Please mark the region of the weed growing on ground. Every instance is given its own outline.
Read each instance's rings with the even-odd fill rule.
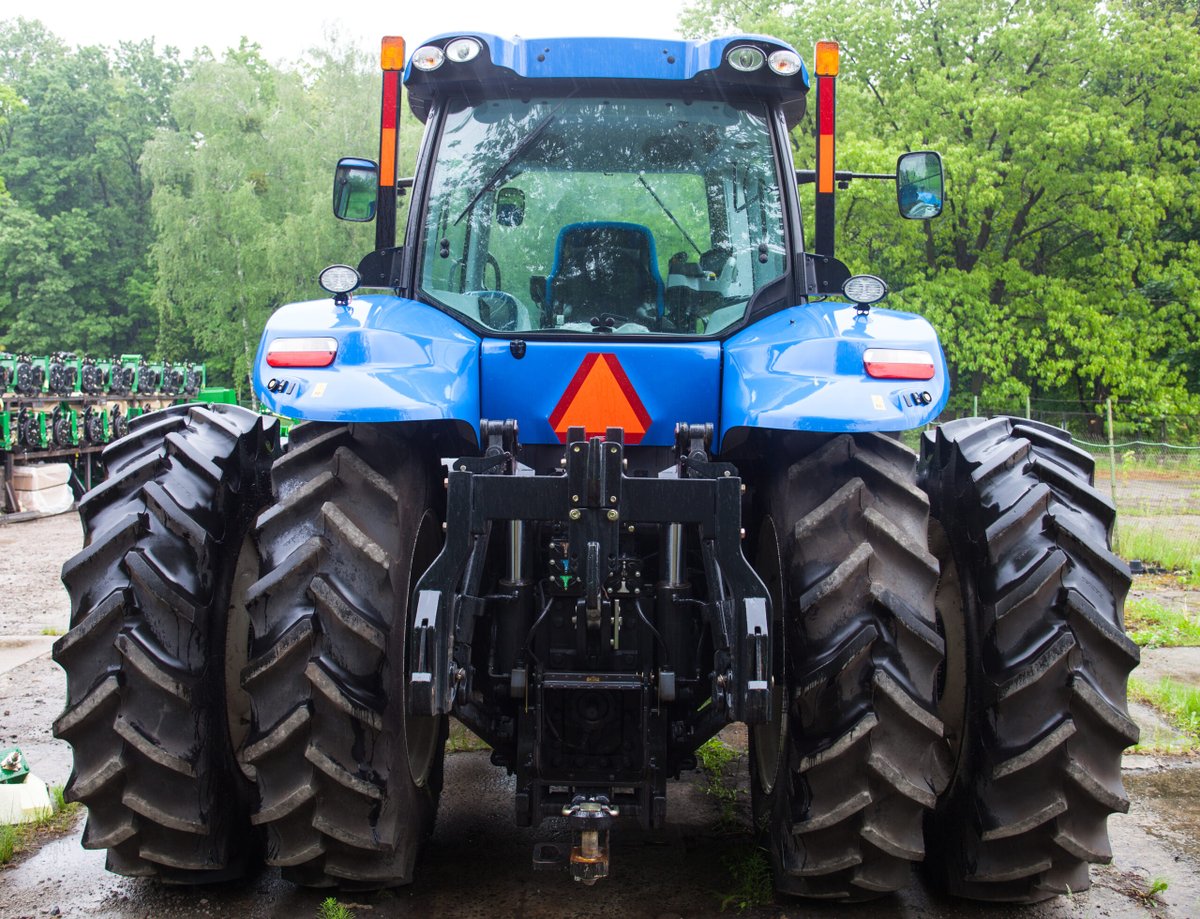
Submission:
[[[1129,600],[1125,608],[1125,626],[1130,638],[1140,646],[1149,648],[1191,646],[1200,646],[1200,621],[1187,613],[1168,609],[1148,597]]]
[[[335,897],[329,897],[322,901],[317,910],[317,919],[355,919],[355,913],[350,909],[343,905]]]
[[[1200,749],[1200,688],[1181,684],[1168,677],[1151,686],[1135,678],[1129,679],[1128,688],[1130,697],[1152,706],[1160,712],[1182,736],[1182,740],[1164,746],[1153,743],[1142,742],[1130,748],[1130,752],[1148,752],[1183,753]]]
[[[736,908],[739,912],[748,908],[769,906],[774,902],[772,870],[768,853],[761,846],[740,850],[724,859],[723,863],[729,872],[733,882],[733,890],[721,898],[721,910]]]
[[[57,836],[69,830],[73,825],[82,805],[76,803],[67,803],[64,799],[64,790],[62,786],[50,786],[51,807],[43,810],[35,819],[27,823],[16,825],[0,825],[0,865],[7,863],[41,836]]]
[[[14,856],[17,850],[18,840],[18,833],[16,828],[10,825],[5,824],[0,826],[0,865],[7,864]]]
[[[735,784],[727,775],[727,768],[741,755],[736,750],[715,736],[704,743],[696,752],[699,765],[706,777],[706,792],[716,800],[720,808],[720,824],[728,826],[734,823],[738,791]]]
[[[63,630],[56,627],[48,626],[42,628],[41,633],[44,636],[60,636],[64,634]]]
[[[445,749],[446,754],[466,752],[488,751],[492,748],[482,739],[456,720],[451,719]]]

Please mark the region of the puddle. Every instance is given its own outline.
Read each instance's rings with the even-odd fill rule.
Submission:
[[[1200,868],[1200,769],[1193,766],[1140,774],[1126,774],[1124,781],[1129,796],[1152,811],[1159,818],[1144,824],[1146,832],[1164,843]]]

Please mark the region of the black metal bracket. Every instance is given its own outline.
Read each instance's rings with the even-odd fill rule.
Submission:
[[[609,429],[604,437],[586,438],[582,428],[569,429],[563,462],[565,475],[516,475],[517,432],[514,422],[482,422],[483,456],[454,459],[448,475],[447,531],[444,549],[415,587],[409,650],[411,712],[420,715],[450,714],[460,691],[468,698],[472,680],[470,654],[475,620],[487,602],[481,591],[488,542],[493,522],[544,521],[565,523],[570,546],[579,547],[571,574],[584,582],[581,614],[598,627],[604,586],[613,574],[622,526],[680,524],[697,530],[707,583],[703,612],[713,636],[712,700],[724,720],[757,723],[770,720],[770,602],[766,587],[741,552],[741,481],[733,464],[710,461],[707,448],[712,436],[711,426],[680,425],[677,431],[679,465],[654,478],[624,475],[624,440],[620,429]]]

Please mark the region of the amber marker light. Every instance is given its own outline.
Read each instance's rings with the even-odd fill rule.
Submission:
[[[816,43],[815,58],[815,72],[817,76],[837,76],[839,67],[839,44],[835,41],[820,41]]]
[[[384,36],[381,43],[381,69],[387,71],[402,71],[405,63],[405,41],[403,37],[397,36]]]

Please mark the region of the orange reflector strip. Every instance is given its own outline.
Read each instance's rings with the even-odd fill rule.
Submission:
[[[634,445],[640,442],[651,424],[651,419],[614,353],[592,353],[585,357],[549,418],[549,422],[562,444],[566,442],[569,427],[583,426],[587,437],[603,436],[609,427],[621,427],[624,431],[624,443]]]
[[[935,368],[932,356],[927,351],[889,349],[867,349],[863,354],[865,372],[872,378],[881,379],[899,379],[928,380],[934,376]]]
[[[336,355],[337,343],[334,338],[283,338],[272,341],[268,347],[266,359],[268,366],[285,368],[310,367],[326,367],[332,364]]]
[[[405,60],[405,41],[403,37],[397,36],[384,36],[381,42],[381,69],[387,71],[403,71]]]
[[[395,186],[396,164],[396,130],[386,128],[381,131],[380,164],[380,186],[386,188]]]
[[[818,157],[820,166],[818,175],[817,192],[822,193],[833,193],[835,176],[834,161],[834,139],[832,135],[823,135],[818,138],[819,146],[819,152]]]
[[[837,76],[839,68],[839,44],[835,41],[820,41],[816,43],[815,56],[815,75],[820,76]]]

